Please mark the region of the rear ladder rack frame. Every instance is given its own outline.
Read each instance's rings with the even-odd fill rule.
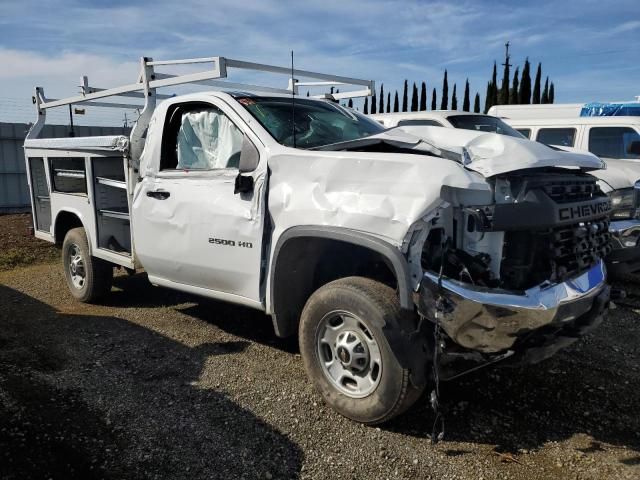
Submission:
[[[231,59],[219,56],[199,58],[155,61],[148,57],[141,57],[140,62],[140,73],[135,83],[107,89],[89,85],[87,75],[81,78],[80,95],[61,99],[46,98],[43,87],[36,87],[32,100],[37,112],[37,119],[31,128],[26,138],[35,139],[39,137],[46,120],[46,111],[51,108],[80,104],[98,107],[140,109],[140,114],[130,134],[130,158],[136,163],[144,147],[144,135],[156,105],[156,99],[170,98],[174,95],[157,94],[156,89],[188,84],[209,86],[219,90],[229,89],[256,92],[298,95],[299,86],[318,87],[345,85],[364,87],[360,90],[313,96],[317,98],[325,98],[335,101],[346,98],[370,96],[375,90],[375,81],[334,75]],[[265,86],[231,82],[221,79],[226,79],[230,68],[286,75],[289,79],[288,89]],[[154,67],[161,66],[192,65],[195,64],[212,64],[212,68],[199,72],[179,75],[156,72]],[[144,99],[143,104],[96,101],[111,97],[122,97]],[[300,82],[297,77],[301,77],[316,80],[315,82]]]

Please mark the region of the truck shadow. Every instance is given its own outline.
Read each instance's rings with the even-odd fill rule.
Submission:
[[[160,287],[155,287],[149,283],[146,274],[142,273],[132,276],[119,276],[114,279],[114,284],[118,290],[112,292],[104,301],[104,305],[123,308],[144,307],[175,306],[183,304],[191,304],[180,308],[180,312],[215,326],[226,332],[245,339],[272,347],[290,353],[298,352],[297,338],[280,339],[275,335],[271,318],[263,313],[254,309],[205,298]]]
[[[246,349],[247,341],[212,343],[191,347],[120,318],[66,314],[16,290],[0,285],[0,478],[90,479],[95,478],[299,478],[303,452],[296,444],[250,412],[240,407],[222,391],[199,387],[199,378],[208,359],[216,355],[231,355]]]

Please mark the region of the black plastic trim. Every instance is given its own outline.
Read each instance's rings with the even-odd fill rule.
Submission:
[[[383,256],[388,262],[396,278],[401,309],[413,311],[414,307],[408,265],[406,260],[399,249],[381,239],[369,234],[345,228],[320,226],[296,226],[288,229],[280,235],[275,248],[270,267],[270,275],[271,279],[269,293],[270,303],[272,307],[272,316],[277,336],[286,336],[292,333],[287,326],[278,321],[275,305],[275,291],[277,280],[275,276],[279,254],[289,240],[306,237],[333,240],[348,243],[369,249]]]

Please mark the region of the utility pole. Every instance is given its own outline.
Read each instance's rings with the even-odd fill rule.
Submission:
[[[69,107],[70,125],[70,130],[69,135],[70,137],[74,137],[75,136],[73,120],[73,115],[72,106],[70,103],[68,107]]]
[[[508,40],[505,45],[506,50],[505,57],[505,63],[503,63],[504,71],[501,89],[500,90],[499,100],[498,104],[508,104],[509,102],[510,71],[511,64],[510,63],[510,58],[509,51],[510,43]]]
[[[509,51],[510,43],[508,40],[505,44],[506,51],[505,56],[505,63],[501,64],[505,67],[509,67],[509,69],[512,65],[509,62],[510,58]]]

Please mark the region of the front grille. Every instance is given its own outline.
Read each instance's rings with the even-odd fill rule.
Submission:
[[[582,201],[591,199],[594,195],[600,191],[597,185],[592,179],[586,180],[560,181],[545,185],[542,187],[551,199],[560,204],[565,203]]]
[[[537,174],[521,174],[509,179],[513,188],[514,180],[518,188],[518,199],[510,208],[514,210],[499,224],[505,231],[500,277],[505,288],[526,289],[545,281],[560,282],[575,277],[593,266],[610,252],[609,221],[606,214],[592,215],[581,221],[578,217],[572,224],[569,215],[562,215],[567,208],[575,209],[583,202],[590,205],[596,200],[607,198],[598,186],[594,177],[586,174],[571,174],[556,171]],[[570,220],[563,226],[559,220]]]
[[[608,219],[602,219],[597,221],[585,222],[567,227],[563,227],[552,230],[550,237],[551,254],[550,259],[555,268],[555,276],[557,281],[562,281],[594,266],[597,262],[611,251],[610,240],[610,235],[608,231],[609,223]]]
[[[512,194],[520,200],[524,200],[527,192],[534,190],[543,190],[551,199],[557,203],[564,203],[584,201],[591,199],[595,196],[600,196],[604,195],[600,189],[596,182],[596,178],[589,174],[579,173],[568,174],[557,170],[549,172],[533,174],[526,171],[518,172],[507,177],[505,177],[511,185]]]
[[[608,228],[608,219],[602,218],[595,221],[585,222],[539,231],[506,231],[501,269],[501,277],[505,288],[518,289],[526,289],[545,281],[561,282],[576,276],[592,267],[611,250]]]

